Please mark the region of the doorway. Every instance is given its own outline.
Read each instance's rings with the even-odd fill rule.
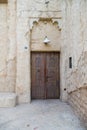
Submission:
[[[59,99],[60,97],[60,53],[58,52],[32,52],[31,55],[31,98],[34,99]]]

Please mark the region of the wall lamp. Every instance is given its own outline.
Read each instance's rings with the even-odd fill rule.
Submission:
[[[45,44],[51,43],[50,42],[50,41],[46,35],[45,38],[43,42]]]

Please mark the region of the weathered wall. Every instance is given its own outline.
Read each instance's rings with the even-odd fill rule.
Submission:
[[[78,1],[78,0],[75,1],[74,0],[70,1],[67,1],[66,6],[66,40],[65,38],[66,45],[65,49],[66,53],[65,64],[65,83],[67,87],[67,91],[69,96],[68,100],[83,119],[87,122],[87,102],[86,104],[87,96],[87,72],[86,74],[87,68],[87,28],[87,1],[85,0],[81,1],[81,0]],[[69,69],[69,57],[72,57],[72,69]]]
[[[7,9],[7,15],[8,13],[7,17],[8,31],[8,35],[7,33],[8,37],[8,47],[7,52],[8,50],[7,59],[7,76],[6,78],[7,84],[6,88],[7,87],[9,92],[15,92],[16,80],[16,46],[17,48],[16,43],[16,0],[8,0]]]
[[[30,40],[30,36],[29,21],[29,0],[17,0],[17,29],[16,27],[17,34],[16,32],[17,38],[17,66],[16,81],[16,92],[18,96],[18,101],[19,103],[23,103],[23,102],[25,103],[30,101],[30,83],[31,85],[30,80],[30,44],[29,46]],[[26,48],[27,46],[27,50]]]
[[[80,89],[79,89],[75,91],[72,93],[71,92],[68,98],[68,100],[71,105],[74,109],[75,111],[79,116],[81,120],[83,120],[87,128],[87,88],[82,88]]]
[[[87,82],[86,78],[87,79],[86,71],[86,67],[87,59],[86,61],[87,53],[87,43],[86,45],[87,37],[87,17],[86,19],[87,13],[87,8],[86,10],[87,2],[85,0],[81,1],[80,0],[78,1],[79,0],[75,1],[75,2],[73,1],[68,3],[66,14],[66,23],[67,21],[66,28],[67,32],[66,39],[66,49],[65,47],[67,57],[65,63],[66,61],[66,76],[65,74],[66,80],[66,84],[68,87],[68,92],[73,91],[73,90],[78,88],[80,87],[84,87],[85,84],[85,87]],[[69,69],[69,57],[72,57],[72,65],[73,65],[72,69]]]
[[[3,4],[0,3],[0,92],[13,92],[15,91],[16,75],[16,66],[15,62],[16,58],[15,59],[16,55],[16,47],[15,49],[16,43],[16,38],[15,34],[16,26],[15,24],[16,16],[15,0],[11,1],[12,0],[8,0],[8,3],[3,3],[5,4],[1,3]]]

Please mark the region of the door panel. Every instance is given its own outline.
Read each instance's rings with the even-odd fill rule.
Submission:
[[[44,58],[45,58],[43,53],[38,54],[40,53],[32,53],[32,71],[31,69],[32,73],[31,71],[32,75],[32,98],[36,98],[41,99],[46,98],[44,97],[45,93],[44,95],[45,91],[44,89],[46,88],[44,88],[45,84],[44,79],[44,64],[45,66],[44,62]]]
[[[47,53],[46,56],[46,79],[47,77],[46,84],[46,97],[49,98],[59,98],[59,89],[58,85],[59,77],[59,63],[58,65],[59,61],[59,58],[57,53]]]
[[[59,96],[60,92],[59,94],[60,81],[59,62],[59,53],[52,52],[50,53],[46,53],[34,52],[33,54],[32,52],[31,61],[32,62],[31,65],[32,69],[31,67],[32,78],[31,76],[32,80],[32,91],[31,95],[32,93],[32,98],[35,99],[42,99],[59,98]]]

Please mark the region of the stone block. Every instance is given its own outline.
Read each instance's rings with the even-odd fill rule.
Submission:
[[[16,105],[16,99],[17,97],[15,93],[0,93],[0,107],[15,107]]]

